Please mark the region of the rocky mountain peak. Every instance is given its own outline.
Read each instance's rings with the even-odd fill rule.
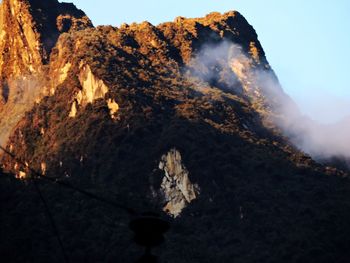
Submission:
[[[172,22],[164,23],[158,26],[158,28],[164,31],[164,34],[167,38],[172,39],[173,46],[180,48],[181,54],[185,63],[188,63],[191,59],[196,51],[200,50],[203,45],[213,44],[218,43],[224,40],[235,43],[242,46],[245,51],[249,51],[251,45],[254,45],[259,53],[259,57],[266,63],[265,54],[257,38],[257,35],[254,29],[238,11],[230,11],[225,13],[213,12],[201,18],[190,18],[178,17]]]
[[[29,58],[23,58],[23,65],[32,63],[39,64],[48,62],[51,50],[56,43],[58,38],[61,33],[79,29],[87,28],[92,26],[91,22],[84,12],[76,8],[73,4],[65,3],[60,3],[56,0],[43,1],[37,0],[4,0],[1,4],[1,23],[0,27],[2,32],[0,40],[3,52],[6,51],[6,41],[8,47],[11,46],[11,50],[23,47]],[[19,54],[14,54],[10,52],[9,57],[19,57]],[[15,47],[12,43],[16,43]],[[23,49],[20,51],[23,53]]]
[[[86,28],[92,27],[92,23],[86,15],[72,4],[60,3],[56,0],[3,0],[0,5],[0,120],[0,144],[2,138],[4,138],[11,128],[23,115],[24,111],[30,109],[34,102],[39,99],[45,88],[45,79],[47,76],[47,65],[49,61],[52,48],[54,47],[60,35],[65,32],[80,30]]]

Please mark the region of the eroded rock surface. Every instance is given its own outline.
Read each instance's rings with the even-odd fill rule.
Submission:
[[[85,107],[87,104],[92,103],[96,100],[100,99],[104,99],[106,94],[109,90],[108,86],[104,82],[104,81],[95,76],[91,70],[90,66],[88,65],[81,64],[80,67],[79,81],[82,88],[75,96],[74,100],[72,104],[70,114],[69,112],[69,117],[75,117],[78,111],[79,106]],[[106,104],[110,112],[111,119],[116,119],[116,114],[119,110],[119,106],[114,99],[110,98],[106,100]]]
[[[167,202],[163,209],[166,212],[175,217],[179,216],[184,208],[194,200],[198,197],[199,193],[200,193],[198,185],[192,183],[189,178],[190,174],[182,162],[181,153],[173,147],[167,154],[163,155],[159,164],[159,169],[164,170],[164,177],[161,184],[161,190],[164,196],[166,202]]]
[[[13,128],[24,115],[24,112],[32,108],[35,102],[38,102],[48,91],[51,83],[47,65],[49,62],[51,52],[61,34],[66,32],[70,32],[87,28],[92,26],[91,22],[84,12],[78,9],[72,4],[60,3],[56,0],[3,0],[0,5],[0,143],[4,144]],[[60,80],[62,82],[69,69],[68,63],[62,70]]]

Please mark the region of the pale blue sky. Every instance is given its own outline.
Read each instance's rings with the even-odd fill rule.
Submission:
[[[85,11],[93,21],[95,25],[108,24],[117,26],[124,22],[130,23],[147,20],[154,24],[167,21],[172,21],[176,16],[199,17],[213,11],[225,12],[231,10],[236,10],[242,13],[248,21],[256,30],[271,65],[277,74],[284,89],[293,99],[297,101],[303,111],[316,119],[327,121],[341,118],[346,115],[350,114],[350,86],[348,81],[350,74],[350,0],[219,0],[138,0],[73,0],[65,2],[72,2]]]

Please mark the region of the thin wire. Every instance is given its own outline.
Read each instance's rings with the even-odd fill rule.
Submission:
[[[52,178],[45,176],[44,176],[32,168],[23,161],[18,158],[13,154],[4,148],[5,147],[0,146],[0,149],[10,156],[12,158],[17,162],[28,168],[31,172],[33,174],[37,177],[56,184],[68,189],[73,190],[92,199],[102,202],[119,209],[123,210],[129,214],[129,215],[134,216],[138,214],[135,210],[126,206],[105,198],[99,196],[95,194],[79,188],[75,186],[68,183],[62,181],[58,181],[58,179]]]
[[[44,176],[31,167],[26,163],[18,158],[13,154],[0,145],[0,149],[7,154],[17,162],[23,165],[29,169],[31,173],[30,179],[31,179],[38,194],[44,206],[45,211],[48,219],[59,244],[64,260],[64,262],[69,263],[69,258],[67,253],[65,249],[57,226],[48,204],[38,185],[36,180],[37,178],[44,179],[51,182],[61,186],[77,192],[88,197],[110,205],[116,208],[121,209],[125,211],[130,215],[134,216],[137,215],[136,211],[126,206],[96,195],[90,192],[80,189],[77,187],[65,182],[58,181],[58,179],[48,177]]]
[[[18,158],[13,154],[0,145],[0,150],[7,154],[17,162],[28,168],[32,174],[30,178],[32,180],[36,190],[37,191],[44,206],[48,217],[58,241],[64,258],[65,262],[70,262],[66,252],[56,224],[52,215],[49,208],[48,204],[45,199],[36,181],[37,178],[44,179],[51,182],[59,185],[65,188],[73,190],[92,199],[108,204],[116,208],[121,209],[128,213],[131,216],[135,216],[139,214],[133,209],[126,206],[107,199],[94,194],[85,190],[80,189],[77,187],[65,182],[60,181],[56,178],[52,178],[44,176],[31,167],[26,163]],[[32,176],[36,174],[36,177]]]
[[[34,186],[43,204],[48,218],[52,227],[54,233],[57,239],[65,262],[69,263],[69,259],[63,244],[59,231],[52,214],[49,208],[48,204],[45,199],[38,185],[37,184],[36,180],[33,176],[31,179],[32,179]]]
[[[38,194],[40,199],[44,206],[44,209],[46,213],[46,215],[55,235],[60,247],[64,260],[64,262],[69,263],[69,259],[63,244],[59,231],[52,214],[49,208],[49,206],[44,197],[36,181],[36,178],[31,174],[30,178],[32,181],[35,189]],[[1,145],[0,148],[1,149],[6,153],[8,154],[8,150],[7,152]],[[12,157],[14,157],[14,155],[9,155]],[[16,160],[19,158],[15,158]]]

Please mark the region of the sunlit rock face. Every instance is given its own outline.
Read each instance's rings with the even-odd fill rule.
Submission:
[[[157,127],[167,123],[164,119],[170,120],[180,118],[190,121],[203,122],[216,130],[227,133],[246,132],[245,138],[260,133],[262,129],[256,109],[252,104],[255,88],[252,73],[255,69],[269,70],[269,66],[255,32],[242,15],[235,11],[224,13],[212,13],[202,18],[178,18],[174,21],[155,26],[147,22],[124,25],[120,27],[104,26],[93,28],[81,11],[71,12],[74,21],[70,21],[66,16],[71,11],[65,11],[63,16],[55,16],[55,28],[61,33],[55,45],[51,48],[44,48],[51,51],[49,60],[41,59],[42,68],[47,69],[39,80],[33,77],[27,83],[32,87],[31,94],[39,93],[34,103],[13,104],[12,112],[18,113],[22,106],[22,112],[9,120],[1,119],[6,125],[0,127],[13,136],[9,140],[17,154],[26,154],[27,148],[35,152],[40,149],[36,158],[31,154],[25,157],[40,168],[40,162],[45,161],[48,167],[47,174],[57,172],[61,168],[55,166],[62,159],[61,155],[74,159],[64,163],[75,164],[75,159],[82,154],[90,156],[99,155],[98,161],[103,161],[102,156],[109,151],[104,149],[100,155],[95,151],[89,152],[92,148],[73,154],[84,145],[101,145],[101,141],[113,143],[120,141],[109,137],[126,131],[132,135],[143,137],[143,132],[137,131],[144,121]],[[46,3],[42,10],[51,15],[55,8],[48,10]],[[118,150],[119,145],[110,149],[112,157]],[[23,113],[32,107],[27,117],[23,118]],[[72,5],[64,5],[60,10],[72,8]],[[10,95],[14,90],[11,85],[7,85]],[[36,15],[36,20],[40,18],[40,7]],[[33,1],[37,7],[43,1]],[[60,147],[68,141],[70,147]],[[102,170],[97,169],[97,174],[105,174]],[[46,96],[40,100],[43,89]],[[72,150],[67,154],[63,154],[68,148]],[[67,32],[67,25],[72,25],[71,29]],[[209,63],[206,57],[203,53],[208,53]],[[185,198],[187,204],[191,198]],[[10,109],[8,102],[5,109]],[[50,35],[47,29],[45,35]],[[163,124],[153,124],[158,121]]]
[[[119,106],[114,99],[108,99],[107,101],[107,105],[110,111],[110,115],[112,119],[117,119],[117,113],[119,110]]]
[[[56,0],[41,1],[35,0],[3,0],[0,6],[0,70],[1,79],[8,78],[14,78],[22,75],[43,73],[41,72],[45,70],[41,67],[49,62],[50,54],[52,49],[55,45],[60,34],[67,32],[86,28],[92,26],[90,21],[81,10],[79,10],[72,4],[61,4]]]
[[[161,185],[161,190],[165,198],[166,204],[163,208],[165,212],[175,217],[179,216],[184,208],[194,200],[198,197],[199,193],[200,193],[198,185],[192,183],[189,179],[190,175],[188,171],[182,162],[182,160],[180,152],[174,148],[169,151],[168,153],[163,155],[159,164],[159,169],[164,171],[164,176]]]
[[[78,106],[85,107],[87,104],[92,103],[96,100],[100,99],[104,99],[109,90],[108,86],[102,80],[95,76],[91,70],[90,66],[85,64],[81,63],[80,68],[79,80],[82,88],[75,96],[72,104],[70,114],[69,112],[69,117],[75,117],[78,111]],[[119,110],[119,106],[114,99],[106,99],[106,104],[110,112],[111,119],[116,119],[116,114]]]
[[[79,104],[85,105],[89,103],[93,103],[96,99],[104,98],[105,94],[107,93],[109,89],[101,79],[99,79],[93,74],[89,65],[83,65],[82,64],[81,69],[79,76],[79,80],[82,87],[82,91],[78,94],[77,99]]]
[[[63,67],[59,69],[58,83],[57,83],[58,85],[63,83],[66,79],[68,75],[68,73],[71,67],[71,63],[67,62]]]
[[[66,4],[60,3],[56,0],[3,0],[0,5],[0,143],[4,144],[13,128],[23,116],[25,111],[27,111],[47,93],[51,84],[47,65],[49,62],[51,52],[61,34],[67,32],[71,32],[93,26],[91,22],[82,11],[77,9],[73,4]],[[69,69],[68,63],[61,71],[59,81],[63,81]]]

